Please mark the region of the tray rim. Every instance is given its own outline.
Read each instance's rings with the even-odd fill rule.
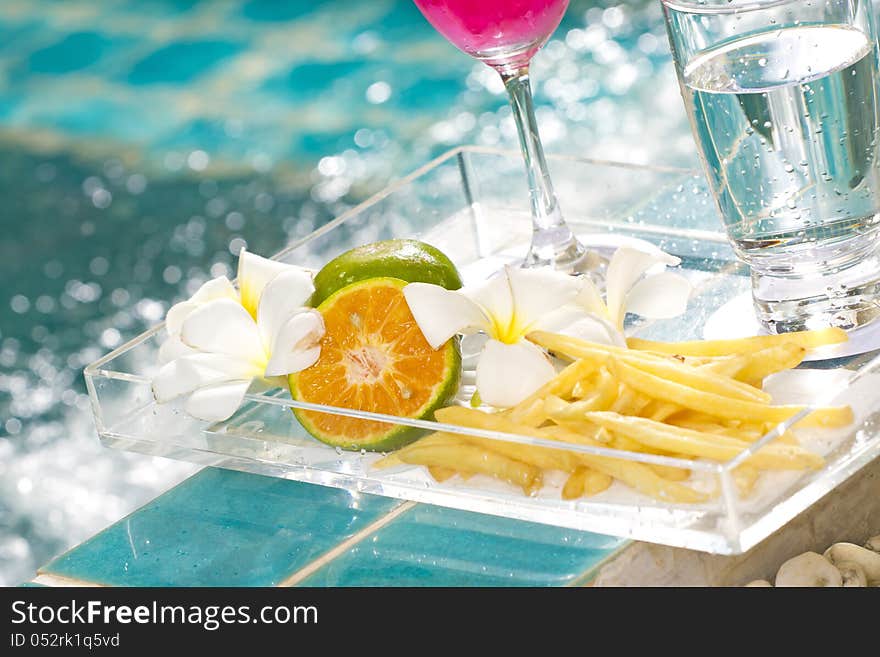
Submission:
[[[782,423],[727,461],[695,462],[652,454],[642,454],[609,448],[565,444],[530,436],[474,429],[425,420],[417,420],[317,404],[312,404],[260,394],[249,393],[245,398],[249,401],[357,417],[512,442],[661,465],[685,466],[717,475],[724,489],[730,487],[730,472],[757,450],[773,440],[809,413],[814,404]],[[305,236],[290,243],[270,258],[277,260],[327,233],[367,208],[383,200],[440,165],[463,154],[470,153],[518,158],[520,153],[514,150],[461,144],[448,150],[388,185]],[[95,424],[102,444],[116,448],[119,441],[132,444],[155,445],[155,441],[115,433],[112,427],[104,427],[98,394],[94,387],[95,379],[116,379],[139,384],[150,384],[147,377],[103,368],[107,363],[156,336],[165,328],[163,320],[87,365],[84,372]],[[833,485],[819,486],[821,479],[808,482],[778,500],[775,506],[790,506],[797,497],[810,497],[808,504],[786,514],[786,519],[769,533],[762,533],[753,541],[743,541],[743,537],[766,517],[766,510],[755,520],[743,525],[733,538],[726,532],[712,534],[705,531],[663,527],[662,531],[680,534],[685,530],[718,537],[727,548],[714,552],[720,554],[737,554],[755,545],[857,472],[878,455],[867,456],[871,449],[864,449],[841,470],[846,473]],[[550,161],[565,161],[639,171],[686,175],[701,175],[697,169],[671,166],[661,166],[567,155],[549,155]],[[727,243],[727,237],[721,232],[682,228],[667,228],[654,224],[664,235]],[[232,468],[259,473],[260,460],[239,455],[206,452],[206,460],[232,460],[252,463],[253,467]],[[357,480],[357,476],[322,470],[310,465],[294,466],[280,462],[276,465],[288,472],[294,469]],[[733,490],[721,490],[724,517],[736,512],[738,496]],[[298,477],[299,480],[339,487],[355,492],[358,488],[314,481],[315,477]],[[880,360],[879,354],[861,366],[867,370]],[[382,493],[400,499],[415,499],[409,495]],[[176,445],[180,450],[193,451],[193,446]],[[521,519],[542,522],[538,519],[518,515]],[[642,231],[643,226],[632,226],[631,231]],[[441,491],[452,496],[456,498],[456,491]],[[626,533],[621,535],[636,539],[636,534]],[[571,523],[558,525],[581,529]],[[576,516],[581,512],[572,509],[572,514]],[[192,459],[202,463],[205,459]]]

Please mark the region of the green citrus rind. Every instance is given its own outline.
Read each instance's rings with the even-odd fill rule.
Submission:
[[[427,243],[409,239],[396,239],[372,243],[351,249],[331,260],[314,276],[315,291],[312,298],[312,305],[317,306],[341,289],[358,281],[381,277],[391,277],[410,282],[432,283],[448,289],[460,289],[462,283],[458,270],[452,262],[442,251]]]

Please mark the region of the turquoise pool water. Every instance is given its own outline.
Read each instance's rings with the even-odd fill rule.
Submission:
[[[36,566],[114,520],[193,470],[188,465],[112,452],[97,444],[80,371],[85,364],[161,319],[166,308],[210,276],[230,272],[241,246],[269,255],[453,144],[470,143],[516,147],[513,125],[495,74],[460,54],[434,33],[409,0],[127,0],[3,0],[0,10],[0,336],[0,584],[13,584],[30,577]],[[657,0],[573,0],[564,23],[533,65],[539,118],[548,151],[643,162],[693,163],[692,144],[671,67]]]

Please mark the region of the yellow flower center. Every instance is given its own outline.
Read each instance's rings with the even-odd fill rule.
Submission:
[[[490,337],[503,343],[511,345],[519,342],[524,336],[528,326],[520,322],[515,312],[506,324],[500,322],[498,318],[493,317],[490,332]]]

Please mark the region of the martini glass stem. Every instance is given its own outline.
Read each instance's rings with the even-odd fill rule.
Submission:
[[[511,71],[499,71],[508,93],[528,177],[533,228],[532,244],[523,267],[550,266],[562,270],[577,270],[585,254],[585,249],[575,237],[561,215],[546,162],[535,117],[530,84],[528,66]]]

